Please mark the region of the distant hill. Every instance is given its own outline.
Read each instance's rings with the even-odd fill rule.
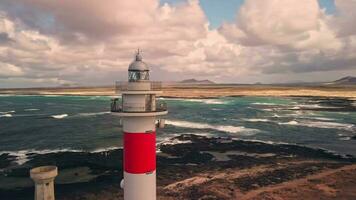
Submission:
[[[180,84],[215,84],[215,82],[208,80],[201,80],[191,79],[188,79],[178,82]]]
[[[332,82],[327,83],[329,84],[338,85],[356,85],[356,77],[351,76],[347,76]]]

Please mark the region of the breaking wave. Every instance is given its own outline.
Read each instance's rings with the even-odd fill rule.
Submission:
[[[2,117],[8,117],[8,118],[12,117],[12,114],[7,113],[5,114],[0,115],[0,119]]]
[[[58,115],[53,115],[50,117],[57,119],[62,119],[69,116],[67,115],[69,114],[62,114]]]
[[[0,114],[4,114],[15,113],[15,111],[13,110],[9,111],[0,112]]]
[[[268,119],[264,119],[253,118],[249,119],[242,119],[242,120],[250,122],[270,122],[270,120]]]
[[[0,151],[0,156],[3,154],[7,154],[16,158],[12,161],[18,165],[22,165],[31,160],[31,156],[32,157],[35,155],[41,155],[55,153],[61,153],[68,152],[79,153],[83,152],[94,153],[98,153],[105,152],[118,149],[122,149],[122,147],[110,147],[106,148],[101,148],[90,151],[78,150],[68,148],[58,149],[49,149],[37,150],[31,149],[27,150],[11,151]]]
[[[24,109],[24,111],[39,111],[41,109],[32,108],[28,108],[30,109]]]
[[[91,153],[98,153],[105,152],[113,150],[122,149],[122,147],[108,147],[106,148],[102,148],[96,149],[92,151],[89,152]]]
[[[339,107],[325,106],[324,106],[317,104],[296,104],[298,105],[294,105],[296,106],[291,109],[319,109],[317,108],[322,109],[334,109]]]
[[[321,128],[334,129],[351,130],[353,129],[355,125],[351,124],[341,123],[334,122],[318,121],[301,121],[291,120],[293,121],[285,122],[280,122],[277,124],[284,125],[290,125],[303,126],[315,128]]]
[[[41,150],[36,150],[30,149],[32,150],[28,150],[10,151],[0,151],[0,155],[5,154],[16,157],[17,158],[13,161],[17,164],[20,165],[22,165],[29,161],[30,159],[28,155],[37,154],[39,155],[52,153],[69,152],[83,152],[79,150],[65,149],[55,149],[51,150],[47,149]]]
[[[170,99],[173,100],[177,100],[191,102],[195,102],[207,104],[226,104],[227,102],[220,99]]]
[[[109,112],[98,112],[94,113],[80,113],[77,115],[82,116],[88,117],[91,116],[103,115],[111,113]]]
[[[210,129],[219,131],[223,132],[232,133],[243,133],[243,135],[253,135],[260,130],[257,129],[254,129],[246,128],[242,126],[238,126],[222,125],[213,125],[201,123],[191,122],[184,121],[166,120],[166,124],[175,126],[179,127],[197,129]]]
[[[277,105],[279,104],[271,103],[266,103],[260,102],[257,102],[253,103],[250,104],[254,105],[263,105],[272,106]]]

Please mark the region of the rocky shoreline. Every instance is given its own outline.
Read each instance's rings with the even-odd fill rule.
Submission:
[[[232,199],[239,198],[258,190],[301,179],[330,170],[336,170],[356,164],[356,159],[351,156],[341,156],[319,149],[315,149],[296,145],[237,140],[229,138],[212,138],[204,136],[183,134],[159,145],[159,151],[157,159],[158,173],[157,177],[158,191],[158,199]],[[56,198],[60,200],[122,199],[122,191],[118,185],[122,177],[122,148],[103,152],[62,152],[39,155],[33,154],[28,156],[30,160],[21,167],[13,166],[13,156],[6,154],[0,155],[0,171],[0,184],[12,179],[21,180],[22,187],[14,189],[0,189],[0,196],[6,199],[18,200],[32,199],[33,193],[32,183],[28,178],[28,170],[34,166],[53,164],[59,166],[60,174],[56,181]]]

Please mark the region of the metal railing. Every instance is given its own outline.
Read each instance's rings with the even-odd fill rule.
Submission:
[[[156,104],[156,111],[160,112],[163,111],[167,111],[168,109],[167,103],[162,101],[157,101]]]
[[[142,107],[142,104],[130,104],[126,105],[125,103],[125,109],[129,108],[130,111],[125,111],[123,108],[123,102],[120,100],[122,99],[115,98],[111,100],[111,112],[135,112],[139,113],[140,112],[160,112],[167,111],[167,106],[166,102],[161,101],[156,101],[155,107],[148,106]],[[131,111],[133,109],[132,108],[140,110],[138,111]],[[149,104],[148,102],[147,104]]]
[[[115,84],[115,90],[118,91],[128,91],[128,88],[129,82],[121,81],[116,81]],[[157,91],[162,90],[162,82],[154,81],[150,81],[150,90]]]
[[[114,98],[112,99],[111,100],[111,112],[123,112],[122,101],[121,102],[118,98]]]

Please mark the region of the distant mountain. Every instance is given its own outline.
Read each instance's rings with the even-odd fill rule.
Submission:
[[[184,84],[215,84],[215,82],[208,80],[201,80],[191,79],[187,79],[179,82],[177,83]]]
[[[356,85],[356,77],[350,76],[346,76],[348,77],[344,77],[335,81],[327,83],[327,84],[338,85]]]

